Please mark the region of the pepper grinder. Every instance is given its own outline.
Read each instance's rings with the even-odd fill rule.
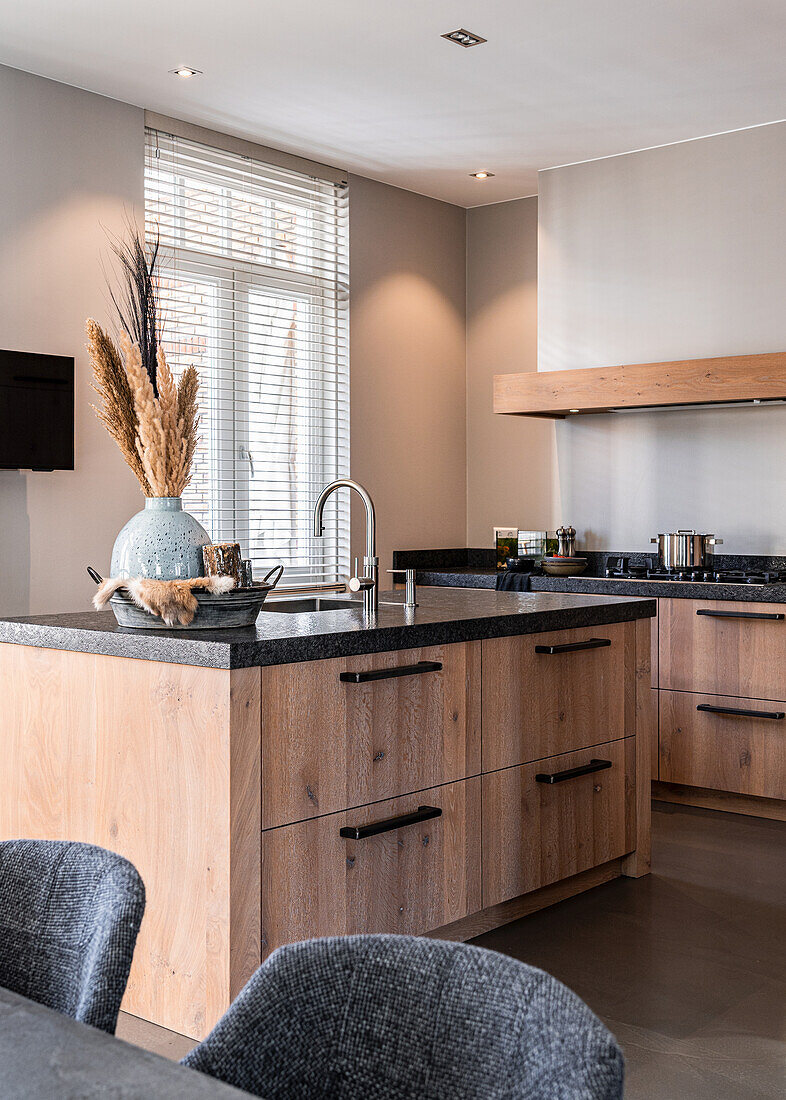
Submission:
[[[558,543],[557,556],[562,557],[575,557],[575,541],[576,531],[573,526],[561,526],[556,532]]]

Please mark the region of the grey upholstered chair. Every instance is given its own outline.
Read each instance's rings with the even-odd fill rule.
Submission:
[[[14,840],[0,843],[0,985],[106,1032],[114,1033],[121,1000],[125,990],[137,935],[145,907],[144,885],[135,868],[119,855],[88,844],[52,841]]]
[[[184,1064],[269,1100],[517,1100],[617,1100],[623,1092],[623,1057],[612,1035],[577,996],[551,976],[515,960],[481,948],[426,939],[392,936],[355,936],[298,943],[278,949],[254,975],[210,1035],[183,1060]]]

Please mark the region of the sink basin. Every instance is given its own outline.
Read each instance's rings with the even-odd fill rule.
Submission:
[[[262,606],[262,611],[292,614],[309,613],[350,609],[362,610],[362,600],[356,600],[327,597],[298,597],[300,598],[283,599],[265,602]]]

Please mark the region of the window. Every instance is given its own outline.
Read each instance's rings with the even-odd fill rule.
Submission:
[[[278,562],[285,564],[284,585],[330,585],[349,571],[349,505],[346,493],[334,494],[326,514],[324,538],[312,537],[312,508],[321,488],[335,477],[347,476],[349,457],[347,185],[325,180],[149,128],[146,132],[145,181],[146,232],[150,240],[160,235],[162,263],[161,297],[164,349],[175,372],[193,362],[201,376],[201,437],[193,478],[183,501],[216,541],[237,541],[253,562],[256,579]]]

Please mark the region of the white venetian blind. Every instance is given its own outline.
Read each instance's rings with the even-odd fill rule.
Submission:
[[[347,185],[328,181],[149,128],[146,132],[145,183],[146,230],[149,241],[160,235],[164,348],[175,372],[193,362],[202,380],[201,439],[192,482],[183,501],[216,541],[237,541],[253,562],[256,579],[278,562],[285,565],[284,586],[331,584],[349,569],[349,507],[346,494],[334,494],[326,516],[324,538],[312,538],[312,508],[321,488],[331,479],[349,474]]]

